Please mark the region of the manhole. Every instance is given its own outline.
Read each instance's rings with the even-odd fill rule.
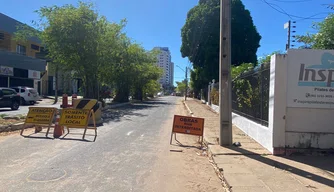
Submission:
[[[65,170],[63,170],[55,168],[46,168],[44,169],[40,169],[30,174],[27,178],[28,181],[41,182],[46,182],[55,181],[60,179],[66,176],[66,174],[67,174]]]

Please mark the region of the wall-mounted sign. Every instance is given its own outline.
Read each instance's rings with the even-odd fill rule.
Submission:
[[[28,78],[33,79],[40,79],[40,72],[38,71],[32,70],[28,70]]]
[[[14,74],[13,68],[11,67],[4,66],[0,66],[0,75],[13,76]]]
[[[292,49],[288,51],[287,75],[287,106],[290,107],[315,108],[334,108],[334,50],[312,50],[308,49],[302,50],[303,49],[295,50]]]

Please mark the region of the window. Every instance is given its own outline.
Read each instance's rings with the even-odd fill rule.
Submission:
[[[0,32],[0,40],[4,40],[4,33]]]
[[[31,49],[39,51],[39,46],[34,44],[31,44]]]
[[[26,55],[26,47],[22,45],[17,44],[19,45],[16,46],[16,52],[19,54]]]
[[[11,90],[7,89],[2,89],[3,94],[4,96],[8,95],[12,95],[16,93],[15,92]]]

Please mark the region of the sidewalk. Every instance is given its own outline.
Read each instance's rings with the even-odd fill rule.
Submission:
[[[241,146],[222,147],[218,145],[219,131],[219,117],[217,113],[213,112],[210,107],[204,104],[200,101],[189,98],[186,102],[188,108],[192,111],[194,116],[205,118],[204,140],[208,146],[209,152],[212,157],[215,164],[222,174],[226,182],[233,192],[251,191],[257,192],[268,191],[278,192],[303,191],[327,192],[334,191],[334,156],[303,156],[280,157],[271,155],[268,151],[255,141],[233,125],[233,142],[240,142]]]

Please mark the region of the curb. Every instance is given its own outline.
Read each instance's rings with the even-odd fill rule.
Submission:
[[[194,117],[195,117],[193,114],[193,113],[188,106],[185,101],[182,101],[185,106],[187,110],[193,118]]]
[[[125,103],[119,103],[105,106],[104,109],[107,109],[116,108],[128,105],[133,104],[131,102],[127,102]]]
[[[214,160],[214,156],[213,156],[210,148],[209,145],[216,145],[207,141],[207,140],[204,135],[203,138],[203,142],[204,144],[207,148],[209,160],[210,163],[213,167],[217,175],[221,181],[221,183],[224,189],[229,192],[231,191],[231,187],[228,183],[228,182],[224,176],[223,171],[219,169],[219,168],[215,162]],[[195,117],[189,107],[184,100],[183,103],[185,106],[187,110],[191,115],[193,117]],[[211,110],[211,107],[210,108]]]
[[[217,175],[220,180],[223,187],[227,192],[232,192],[231,188],[233,188],[229,184],[227,180],[224,176],[223,169],[222,171],[215,162],[214,160],[214,156],[211,151],[209,147],[210,146],[207,146],[208,152],[209,161],[212,166],[213,166],[214,170],[215,171]]]

